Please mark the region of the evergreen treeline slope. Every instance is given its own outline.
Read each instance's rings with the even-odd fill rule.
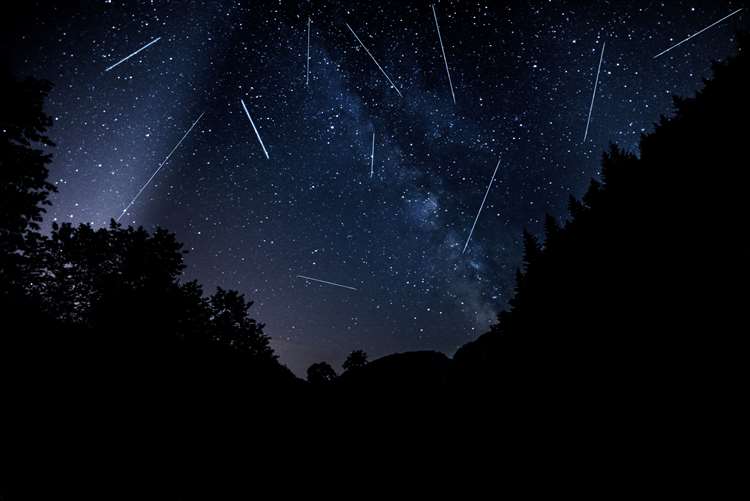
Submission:
[[[461,348],[454,357],[459,384],[494,385],[509,392],[551,392],[555,395],[605,396],[618,399],[638,392],[639,398],[670,399],[678,394],[703,390],[718,378],[731,379],[736,366],[728,362],[738,341],[731,325],[737,314],[743,243],[729,241],[734,234],[741,240],[746,177],[750,80],[746,36],[741,36],[737,55],[713,66],[714,77],[691,99],[675,98],[675,115],[661,119],[652,133],[641,136],[640,158],[613,146],[603,155],[601,182],[593,180],[581,201],[570,197],[568,220],[562,224],[548,216],[545,223],[543,243],[525,231],[523,267],[518,271],[515,295],[490,332]]]

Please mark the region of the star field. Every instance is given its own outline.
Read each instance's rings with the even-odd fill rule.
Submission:
[[[735,31],[746,26],[745,10],[655,60],[654,55],[744,5],[735,1],[526,2],[436,1],[435,5],[455,94],[454,104],[430,2],[241,2],[235,1],[129,2],[110,0],[61,6],[56,2],[32,2],[13,27],[11,43],[15,73],[50,79],[55,85],[46,109],[56,123],[50,135],[57,143],[50,179],[59,187],[47,219],[103,226],[120,214],[200,114],[204,116],[121,220],[122,224],[169,227],[188,248],[186,279],[198,278],[209,293],[216,285],[239,290],[256,302],[250,313],[264,324],[282,361],[299,374],[314,361],[327,360],[338,365],[352,349],[365,349],[372,358],[396,351],[433,349],[449,353],[487,330],[512,293],[523,227],[539,233],[545,212],[564,217],[569,194],[580,196],[598,171],[601,152],[612,142],[636,152],[640,135],[671,109],[671,95],[693,95],[709,72],[710,63],[733,53]],[[461,252],[498,159],[500,167],[465,254]],[[602,44],[606,45],[587,141],[583,140]],[[397,93],[347,27],[348,22],[403,96]],[[159,41],[108,72],[104,70],[158,37]],[[353,287],[356,291],[298,278],[299,274]],[[266,149],[266,156],[240,102],[244,101]],[[307,79],[308,17],[310,24],[309,85]],[[370,176],[373,131],[375,135],[373,172]]]

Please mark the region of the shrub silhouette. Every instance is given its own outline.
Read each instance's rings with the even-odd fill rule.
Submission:
[[[307,370],[307,381],[312,384],[318,385],[330,383],[336,379],[337,375],[334,369],[327,362],[319,362],[311,365]]]
[[[346,371],[350,371],[359,369],[365,366],[368,362],[368,357],[367,353],[362,350],[354,350],[349,354],[344,362],[343,361],[342,368]]]

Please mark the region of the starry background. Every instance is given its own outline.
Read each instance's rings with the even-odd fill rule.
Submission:
[[[503,2],[459,0],[434,2],[457,100],[453,104],[430,2],[111,1],[27,2],[4,15],[2,42],[16,75],[50,79],[55,85],[48,102],[56,144],[50,178],[59,188],[47,221],[88,222],[99,228],[118,216],[200,114],[206,114],[120,222],[127,224],[169,227],[188,248],[186,279],[198,278],[210,293],[217,285],[240,290],[255,302],[251,314],[263,322],[282,361],[300,375],[310,363],[326,360],[337,366],[352,349],[365,349],[372,358],[397,351],[435,349],[449,353],[486,331],[511,295],[523,227],[540,233],[545,212],[564,217],[569,194],[580,196],[598,171],[601,152],[612,142],[636,152],[640,135],[671,109],[671,94],[692,95],[710,73],[710,63],[733,53],[735,31],[747,27],[745,10],[654,61],[653,56],[745,4],[732,1]],[[498,159],[501,165],[465,255],[461,252]],[[607,43],[587,142],[583,139],[602,43]],[[345,25],[349,23],[400,90],[400,98]],[[239,101],[244,99],[269,153],[267,160]],[[103,70],[157,37],[162,39],[111,71]],[[296,277],[306,275],[354,287],[356,291],[310,282]],[[309,85],[306,70],[308,17],[311,21]],[[369,175],[373,131],[375,135],[374,176]]]

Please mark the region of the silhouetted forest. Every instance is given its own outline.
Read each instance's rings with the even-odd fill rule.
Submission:
[[[675,114],[669,118],[662,117],[654,131],[641,137],[639,156],[612,146],[602,157],[601,181],[594,180],[581,200],[570,197],[568,221],[560,222],[547,216],[543,241],[525,232],[523,267],[518,271],[514,298],[490,332],[461,348],[454,356],[457,385],[498,385],[511,392],[535,393],[576,405],[575,399],[606,405],[639,404],[626,412],[666,409],[675,404],[721,399],[737,389],[738,366],[730,362],[738,345],[735,332],[740,283],[741,246],[730,236],[741,234],[747,160],[746,142],[750,81],[746,35],[742,35],[736,56],[712,66],[714,75],[693,98],[674,98]]]
[[[237,412],[256,413],[258,395],[285,395],[305,405],[402,397],[439,399],[446,405],[477,396],[509,409],[519,406],[563,416],[572,409],[618,414],[623,420],[666,411],[669,416],[695,412],[694,404],[730,406],[741,384],[741,303],[744,269],[743,233],[750,78],[746,36],[742,36],[736,56],[713,66],[714,77],[692,98],[675,98],[675,111],[641,139],[640,152],[626,152],[614,145],[603,155],[601,180],[593,180],[582,199],[570,198],[567,221],[546,217],[543,238],[524,232],[524,258],[517,275],[515,295],[490,332],[460,348],[453,358],[434,352],[397,354],[372,361],[359,349],[346,358],[341,376],[326,361],[311,365],[303,382],[278,361],[260,324],[249,315],[252,303],[236,291],[218,289],[208,296],[197,282],[181,282],[184,251],[172,232],[123,227],[113,221],[109,228],[53,224],[49,232],[40,227],[54,187],[47,179],[53,144],[49,137],[50,119],[44,112],[44,100],[52,84],[32,79],[16,80],[5,70],[0,77],[3,96],[11,96],[0,109],[0,311],[2,322],[0,357],[5,404],[36,409],[22,419],[45,420],[45,409],[126,405],[123,413],[176,407],[204,413],[230,402]]]

